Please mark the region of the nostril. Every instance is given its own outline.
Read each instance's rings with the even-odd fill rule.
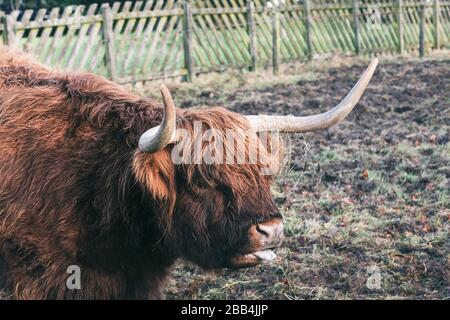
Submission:
[[[258,232],[262,234],[266,237],[268,238],[270,237],[269,230],[268,231],[267,227],[263,226],[259,224],[255,226],[257,227],[256,228]]]

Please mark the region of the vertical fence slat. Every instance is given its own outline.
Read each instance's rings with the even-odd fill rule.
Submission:
[[[252,71],[256,71],[257,65],[257,34],[254,15],[255,7],[253,1],[248,1],[247,4],[247,22],[249,38],[249,50],[251,57],[251,65],[250,70]]]
[[[113,17],[111,9],[109,4],[103,4],[101,8],[103,21],[103,33],[106,49],[106,53],[105,57],[106,65],[111,80],[116,80],[116,71],[115,50],[113,26]]]
[[[420,27],[419,34],[419,53],[420,57],[424,57],[425,53],[425,34],[426,14],[426,6],[424,2],[422,2],[419,7],[420,13],[420,17],[419,15],[420,20],[419,29]]]
[[[11,47],[15,47],[17,45],[16,42],[15,32],[14,25],[14,18],[12,14],[4,16],[1,17],[3,26],[4,28],[3,32],[4,44]]]
[[[397,21],[398,25],[397,29],[398,37],[398,50],[400,54],[404,54],[404,31],[403,26],[404,22],[403,15],[403,0],[397,0]]]
[[[279,66],[280,44],[280,27],[279,14],[278,10],[274,7],[272,14],[272,58],[273,72],[276,76],[277,75],[279,71]]]
[[[434,49],[440,49],[440,5],[439,0],[434,0],[433,16],[434,24]]]
[[[310,0],[303,0],[304,9],[305,17],[305,30],[306,28],[305,38],[307,46],[307,59],[311,61],[313,57],[313,52],[312,39],[311,34],[312,36],[312,24],[311,13]]]
[[[360,53],[361,42],[360,35],[360,28],[359,17],[360,13],[359,6],[359,0],[353,0],[352,3],[353,11],[354,27],[355,47],[355,51],[356,55],[359,55]]]
[[[192,47],[192,13],[190,4],[188,0],[184,0],[184,13],[183,30],[184,38],[183,36],[184,48],[184,55],[185,67],[187,71],[187,81],[192,82],[194,74],[193,73],[193,57],[192,52],[193,54]]]

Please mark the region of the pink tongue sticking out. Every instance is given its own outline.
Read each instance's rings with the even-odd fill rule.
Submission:
[[[274,260],[276,258],[276,254],[271,250],[264,250],[262,251],[257,251],[252,254],[261,260],[268,261]]]

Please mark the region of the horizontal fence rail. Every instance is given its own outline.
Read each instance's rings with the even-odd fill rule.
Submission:
[[[87,71],[106,76],[119,83],[133,83],[171,77],[184,77],[191,82],[197,74],[230,69],[248,69],[253,71],[259,67],[273,66],[273,70],[277,73],[280,63],[291,61],[305,61],[333,55],[371,55],[381,53],[402,53],[416,51],[422,56],[429,50],[450,47],[450,0],[252,0],[149,0],[109,4],[47,9],[15,11],[7,15],[1,13],[0,31],[4,44],[19,48],[34,55],[43,63],[68,70]]]

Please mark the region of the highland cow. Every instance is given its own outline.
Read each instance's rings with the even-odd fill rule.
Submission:
[[[257,131],[306,132],[328,127],[342,120],[354,107],[365,89],[376,67],[376,60],[372,63],[354,88],[339,106],[324,114],[308,117],[242,116],[222,108],[203,110],[177,110],[167,88],[162,88],[163,106],[129,92],[122,87],[98,76],[86,73],[66,73],[53,70],[34,62],[28,57],[2,49],[0,56],[0,259],[3,263],[1,274],[7,294],[13,299],[162,299],[164,283],[174,262],[181,258],[207,268],[233,268],[253,266],[276,257],[272,250],[280,245],[283,237],[282,218],[270,194],[271,175],[262,174],[263,162],[222,164],[188,163],[174,163],[171,152],[180,141],[177,131],[194,132],[194,123],[200,123],[203,130],[215,129],[225,134],[229,130],[237,131],[247,144],[256,144],[261,160],[275,157],[257,135]],[[73,290],[67,286],[68,267],[76,265],[81,271],[81,287]],[[225,150],[234,150],[235,146],[227,146]]]

